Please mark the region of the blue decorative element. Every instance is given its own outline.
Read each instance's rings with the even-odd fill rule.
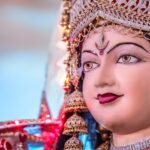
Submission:
[[[37,125],[38,126],[30,126],[23,129],[29,133],[29,134],[38,135],[41,133],[41,127]]]
[[[79,138],[82,142],[84,146],[84,150],[93,150],[93,147],[89,137],[89,135],[83,135],[79,136]]]
[[[40,135],[41,131],[41,127],[37,125],[38,126],[34,126],[26,127],[25,130],[29,133],[34,135],[38,135],[36,136]],[[30,142],[32,143],[28,143],[28,149],[31,150],[44,150],[44,144],[42,143],[34,143]]]
[[[96,128],[96,124],[97,124],[95,120],[89,112],[85,113],[83,113],[82,116],[86,122],[88,127],[88,134],[84,135],[80,135],[79,138],[82,142],[84,146],[84,150],[94,150],[95,145],[96,143],[97,137],[96,133],[97,135]]]
[[[35,144],[31,143],[29,144],[28,145],[28,150],[44,150],[44,145],[42,144]]]

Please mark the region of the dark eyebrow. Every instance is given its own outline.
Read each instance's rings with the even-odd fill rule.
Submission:
[[[82,54],[85,53],[90,53],[96,56],[99,56],[91,50],[84,50],[83,49]]]
[[[107,53],[108,54],[112,51],[119,46],[124,45],[128,45],[126,44],[133,45],[134,45],[141,48],[142,49],[146,52],[149,53],[148,50],[147,50],[141,45],[136,43],[130,42],[121,42],[123,43],[119,43],[112,47]]]

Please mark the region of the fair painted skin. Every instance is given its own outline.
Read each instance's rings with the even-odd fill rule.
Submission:
[[[131,34],[129,35],[120,34],[120,33],[112,29],[111,31],[104,31],[105,43],[109,42],[104,51],[103,55],[99,54],[99,52],[94,44],[99,42],[100,33],[91,32],[89,37],[87,37],[83,43],[82,50],[82,66],[85,74],[83,82],[83,94],[87,105],[94,118],[113,133],[113,144],[116,146],[121,146],[134,143],[150,137],[150,76],[150,43],[143,38],[137,37]],[[106,93],[113,93],[122,96],[115,101],[107,104],[100,104],[97,98],[97,94],[103,94]]]

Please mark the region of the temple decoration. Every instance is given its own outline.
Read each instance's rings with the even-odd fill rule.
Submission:
[[[63,121],[60,116],[60,118],[56,120],[53,120],[51,117],[50,110],[47,103],[45,91],[44,91],[42,96],[40,109],[39,118],[35,120],[28,120],[30,119],[24,120],[13,120],[4,122],[0,122],[0,150],[27,150],[28,148],[28,144],[31,143],[36,143],[43,144],[44,146],[44,150],[50,150],[54,149],[55,142],[59,134],[62,129],[63,123]],[[34,130],[37,126],[39,129],[40,130],[38,135],[33,134],[28,132],[27,129],[30,128],[30,130]]]

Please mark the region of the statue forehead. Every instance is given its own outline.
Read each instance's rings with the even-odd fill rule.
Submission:
[[[105,40],[105,32],[106,32],[103,27],[98,27],[100,28],[96,28],[93,30],[87,35],[86,35],[85,39],[83,43],[83,45],[88,42],[89,42],[89,39],[90,41],[93,37],[97,37],[95,38],[98,39],[100,42],[101,45]]]
[[[91,39],[93,36],[97,36],[98,38],[101,37],[99,38],[104,38],[104,37],[107,31],[108,33],[113,32],[115,33],[113,34],[119,34],[121,35],[134,37],[139,36],[139,32],[137,31],[132,30],[131,28],[125,27],[121,25],[117,25],[113,24],[111,25],[101,26],[92,30],[90,33],[85,36],[85,38],[84,42],[86,42],[86,41]]]

